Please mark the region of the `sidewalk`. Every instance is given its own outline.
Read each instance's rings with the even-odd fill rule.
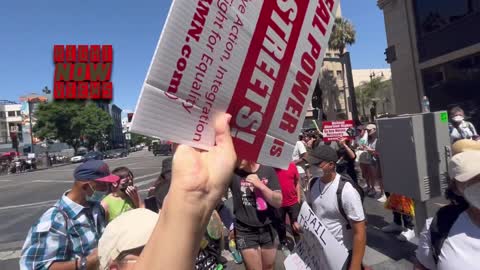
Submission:
[[[411,242],[402,242],[396,239],[396,235],[383,233],[380,229],[394,220],[392,213],[384,208],[383,203],[377,202],[374,198],[365,197],[364,206],[367,216],[367,246],[364,258],[364,264],[374,270],[409,270],[413,268],[414,257],[418,241],[416,238]],[[431,201],[428,205],[429,214],[433,214],[446,200],[439,198]],[[281,251],[278,251],[274,270],[284,269],[283,264],[284,257]],[[236,265],[230,261],[226,269],[242,270],[245,269],[243,265]]]

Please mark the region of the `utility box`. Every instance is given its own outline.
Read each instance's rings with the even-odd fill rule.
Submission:
[[[448,125],[448,114],[444,111],[409,115],[403,115],[393,118],[377,119],[377,125],[378,139],[377,144],[384,184],[385,191],[400,194],[411,198],[420,203],[443,194],[448,185],[448,161],[450,157],[450,139]]]

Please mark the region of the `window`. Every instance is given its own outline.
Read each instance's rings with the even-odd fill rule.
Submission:
[[[334,76],[334,74],[332,70],[328,70],[327,73],[329,77],[333,78]]]
[[[471,14],[480,12],[480,0],[438,0],[432,1],[416,0],[415,5],[419,35],[424,35],[428,33],[436,31],[456,22]]]
[[[0,111],[0,118],[5,119],[6,117],[6,115],[4,111]]]
[[[339,53],[335,53],[335,57],[340,58],[340,54]]]
[[[8,111],[8,117],[15,117],[15,111]]]
[[[330,53],[326,53],[326,57],[330,58],[331,56],[332,58],[332,54]]]
[[[337,70],[336,73],[337,77],[342,78],[343,79],[342,75],[342,71],[341,70]]]
[[[16,111],[16,115],[19,116],[21,116],[21,111]]]

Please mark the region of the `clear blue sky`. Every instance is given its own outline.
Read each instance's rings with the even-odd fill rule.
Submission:
[[[52,54],[53,44],[112,44],[114,49],[114,60],[112,81],[114,85],[114,103],[125,109],[134,109],[147,70],[165,20],[171,0],[143,0],[139,1],[123,0],[86,0],[78,1],[58,0],[40,1],[36,0],[18,1],[3,1],[0,5],[0,99],[5,99],[18,101],[19,96],[32,92],[40,93],[45,85],[52,89],[54,67]],[[351,20],[357,29],[357,43],[349,49],[352,55],[353,68],[384,68],[388,67],[384,60],[384,51],[386,44],[383,16],[375,1],[342,0],[342,8],[343,16]]]

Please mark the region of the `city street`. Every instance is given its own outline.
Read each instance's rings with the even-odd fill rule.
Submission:
[[[4,175],[0,177],[0,269],[5,270],[18,269],[18,259],[20,255],[20,250],[27,234],[28,230],[35,220],[59,198],[65,190],[69,189],[73,181],[73,171],[78,164],[72,164],[39,171],[14,175]],[[136,184],[142,192],[141,195],[145,197],[147,188],[155,181],[161,170],[161,162],[164,157],[154,157],[152,153],[147,151],[133,152],[126,158],[106,160],[109,165],[111,170],[120,166],[127,166],[134,172]]]
[[[18,259],[27,231],[34,221],[60,197],[62,193],[69,188],[72,182],[73,169],[78,165],[73,164],[34,172],[15,175],[6,175],[0,177],[0,232],[0,269],[11,270],[18,269]],[[366,265],[370,266],[374,269],[411,269],[413,255],[416,247],[414,243],[401,243],[392,235],[381,233],[380,228],[392,221],[392,214],[385,210],[382,204],[371,198],[366,198],[364,204],[368,217],[368,245],[364,261]],[[146,191],[158,175],[161,169],[161,162],[164,157],[154,157],[150,151],[139,151],[131,154],[126,158],[111,160],[106,160],[111,169],[120,166],[128,166],[135,174],[136,184],[141,191],[142,196],[146,196]],[[443,200],[437,200],[429,204],[429,212],[432,213],[442,205]],[[283,269],[283,254],[278,251],[275,269]],[[228,269],[244,269],[242,265],[236,265],[229,261]],[[230,260],[229,256],[225,257]]]

